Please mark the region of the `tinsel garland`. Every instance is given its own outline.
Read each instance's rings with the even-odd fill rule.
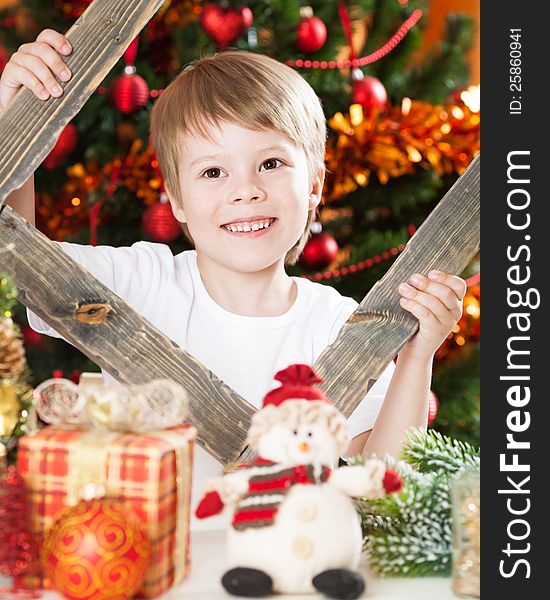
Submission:
[[[407,437],[403,454],[403,461],[397,462],[391,457],[386,457],[389,466],[399,472],[405,481],[402,491],[379,500],[357,500],[356,506],[362,522],[366,550],[371,567],[381,576],[442,576],[451,574],[452,538],[452,505],[451,492],[454,478],[465,471],[479,468],[479,451],[471,445],[443,435],[433,429],[428,431],[414,430]],[[351,460],[350,464],[361,464],[364,458],[358,457]]]
[[[391,108],[386,114],[374,111],[366,117],[359,104],[351,105],[348,114],[337,113],[327,122],[336,135],[329,139],[326,155],[327,179],[323,194],[325,202],[336,200],[368,184],[373,172],[384,185],[392,178],[415,173],[419,168],[432,169],[442,175],[462,174],[480,149],[480,116],[476,106],[470,109],[462,99],[443,106],[433,105],[426,102],[404,98],[401,106]]]

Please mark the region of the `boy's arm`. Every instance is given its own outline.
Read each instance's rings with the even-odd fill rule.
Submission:
[[[426,428],[427,422],[431,373],[431,361],[425,361],[417,360],[413,357],[407,357],[406,352],[402,351],[399,355],[396,367],[386,391],[385,399],[380,408],[374,428],[355,436],[346,452],[346,457],[353,457],[361,454],[383,456],[388,453],[398,456],[407,430],[411,427]],[[417,402],[412,401],[412,398],[419,398]]]
[[[62,59],[62,55],[67,56],[72,52],[70,42],[61,34],[48,28],[39,34],[35,42],[24,44],[12,55],[2,71],[0,78],[0,114],[15,96],[21,87],[29,88],[39,98],[44,101],[52,97],[57,98],[63,94],[63,90],[58,81],[66,82],[70,79],[71,73]],[[34,176],[31,176],[23,186],[13,192],[6,198],[6,202],[31,224],[35,225],[34,188]]]
[[[375,454],[380,457],[387,453],[398,457],[401,452],[406,433],[412,427],[427,428],[429,401],[429,392],[431,383],[432,359],[416,357],[408,354],[405,348],[398,356],[397,364],[374,428],[369,432],[363,450],[364,454],[369,455]]]
[[[30,223],[35,226],[35,202],[34,179],[34,175],[32,175],[22,187],[8,195],[5,201],[5,203],[11,207]]]
[[[419,330],[405,345],[399,354],[396,367],[374,427],[367,439],[363,450],[364,454],[382,456],[387,453],[399,458],[407,430],[411,428],[426,428],[427,422],[432,365],[435,352],[444,341],[462,314],[462,303],[466,290],[466,282],[460,278],[440,271],[430,271],[428,278],[416,272],[406,283],[399,285],[400,302],[402,307],[416,317],[419,322]],[[356,438],[354,450],[358,450],[360,443]]]

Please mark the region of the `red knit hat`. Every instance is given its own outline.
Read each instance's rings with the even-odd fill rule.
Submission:
[[[318,387],[314,387],[314,384],[323,382],[323,379],[317,375],[309,365],[303,364],[294,364],[278,372],[274,378],[283,384],[279,387],[274,389],[267,393],[263,402],[263,408],[270,404],[278,406],[288,398],[322,401],[331,404],[333,404]]]

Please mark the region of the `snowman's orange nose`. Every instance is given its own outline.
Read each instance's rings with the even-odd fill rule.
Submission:
[[[305,452],[309,451],[309,445],[307,442],[303,442],[299,444],[299,450],[303,452]]]

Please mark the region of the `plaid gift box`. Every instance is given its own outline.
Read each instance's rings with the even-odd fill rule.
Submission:
[[[182,581],[190,567],[189,522],[193,445],[196,435],[196,429],[189,425],[181,425],[164,431],[141,433],[106,432],[94,430],[73,430],[54,427],[47,427],[35,434],[22,437],[19,442],[18,467],[28,486],[32,530],[40,545],[45,533],[65,507],[74,505],[89,493],[117,499],[124,503],[146,528],[153,548],[152,560],[139,596],[152,598]],[[30,574],[21,582],[28,585],[50,587],[48,581]]]

